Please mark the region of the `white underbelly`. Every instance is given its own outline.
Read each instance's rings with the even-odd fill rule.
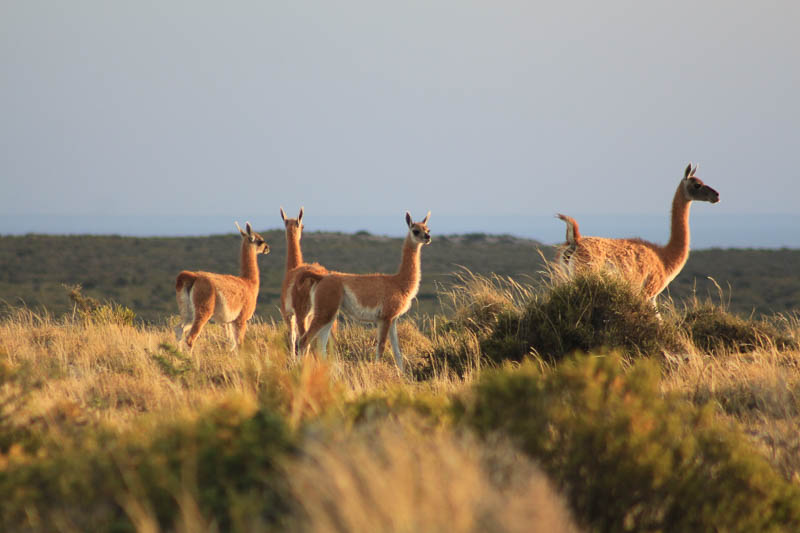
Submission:
[[[217,290],[216,297],[216,304],[212,317],[215,322],[222,323],[229,323],[234,321],[238,317],[241,312],[241,305],[238,308],[230,306],[222,293]]]
[[[373,307],[362,306],[358,301],[354,293],[347,287],[345,287],[343,296],[342,309],[355,319],[360,321],[369,322],[377,322],[380,316],[382,309],[380,305]]]

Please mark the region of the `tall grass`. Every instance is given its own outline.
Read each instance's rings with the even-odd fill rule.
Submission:
[[[622,280],[604,273],[569,280],[552,275],[523,283],[499,276],[479,276],[463,270],[451,286],[441,289],[441,314],[399,322],[399,338],[407,359],[407,373],[399,373],[390,354],[375,363],[375,329],[342,320],[326,361],[313,354],[297,362],[288,355],[284,324],[255,320],[239,353],[229,353],[224,332],[212,323],[189,355],[176,349],[169,319],[161,326],[135,325],[124,312],[55,317],[21,308],[6,310],[0,327],[0,529],[36,531],[303,531],[400,530],[515,531],[540,523],[543,530],[676,530],[715,523],[723,529],[794,528],[798,523],[800,391],[800,325],[793,315],[756,320],[731,314],[723,304],[696,301],[659,304],[658,311]],[[742,334],[731,341],[730,324]]]
[[[403,417],[398,420],[364,427],[344,437],[308,442],[301,459],[290,466],[288,479],[303,511],[299,516],[299,529],[318,532],[389,531],[473,532],[562,532],[577,531],[564,502],[533,462],[521,455],[508,442],[497,442],[488,448],[467,434],[458,434],[447,428],[432,429],[414,417]]]

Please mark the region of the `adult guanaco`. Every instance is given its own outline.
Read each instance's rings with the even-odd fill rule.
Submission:
[[[301,241],[303,226],[302,222],[304,211],[301,207],[297,218],[288,218],[281,206],[280,212],[285,228],[287,248],[285,275],[282,283],[280,308],[283,319],[289,331],[289,345],[292,356],[296,358],[296,344],[297,338],[305,333],[311,308],[310,293],[310,284],[299,285],[294,282],[300,273],[310,270],[322,274],[327,274],[328,270],[317,263],[304,263],[301,247]]]
[[[376,361],[382,356],[388,335],[397,366],[402,372],[403,366],[403,355],[400,349],[395,320],[409,309],[418,291],[421,277],[420,251],[422,246],[431,243],[430,231],[427,225],[431,212],[420,222],[413,222],[410,214],[406,212],[405,216],[408,232],[403,244],[401,262],[397,274],[356,274],[333,272],[325,274],[308,270],[298,276],[296,284],[310,283],[313,318],[307,332],[299,338],[297,351],[302,354],[313,339],[317,338],[320,351],[325,357],[328,334],[339,310],[343,310],[357,320],[376,323],[378,327],[378,335],[376,351]]]
[[[635,238],[625,238],[619,239],[581,236],[577,221],[563,214],[556,215],[567,224],[566,242],[557,252],[556,260],[569,274],[581,269],[610,267],[617,270],[634,283],[641,285],[647,298],[654,300],[680,272],[688,259],[690,243],[690,231],[689,224],[690,206],[693,201],[719,202],[719,193],[695,176],[698,167],[689,163],[674,195],[671,214],[671,230],[669,242],[664,246]]]
[[[180,344],[185,337],[185,341],[191,352],[198,336],[207,322],[212,318],[217,322],[223,324],[231,345],[231,351],[238,350],[244,339],[247,323],[252,316],[255,309],[260,282],[257,255],[269,253],[269,246],[259,234],[253,231],[248,221],[245,231],[235,223],[242,237],[240,256],[241,267],[239,276],[198,271],[183,271],[178,274],[176,281],[176,297],[182,321],[175,328],[176,339]]]

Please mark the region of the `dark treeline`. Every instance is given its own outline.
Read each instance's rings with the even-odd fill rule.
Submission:
[[[110,236],[60,236],[36,235],[0,237],[0,300],[11,305],[24,304],[34,309],[45,308],[56,316],[72,310],[66,286],[82,285],[84,294],[102,301],[113,301],[130,308],[145,322],[161,323],[177,312],[174,297],[175,275],[182,269],[238,273],[239,236],[230,234],[218,236],[169,238],[141,238]],[[695,293],[703,298],[711,294],[717,299],[718,291],[710,278],[721,286],[732,311],[745,315],[790,312],[800,307],[800,250],[715,249],[692,252],[686,267],[666,292],[679,302]],[[455,273],[463,266],[476,273],[509,276],[524,284],[538,278],[543,267],[542,257],[552,257],[552,248],[534,241],[507,236],[469,234],[457,236],[434,236],[433,243],[422,250],[423,279],[417,303],[411,313],[434,313],[438,311],[437,286],[451,284]],[[394,272],[400,260],[401,239],[375,236],[361,231],[357,234],[307,233],[302,240],[305,261],[317,261],[331,269],[354,272]],[[258,258],[261,269],[261,288],[257,313],[263,318],[279,318],[278,304],[284,268],[286,246],[283,231],[262,232],[271,247],[271,254]]]

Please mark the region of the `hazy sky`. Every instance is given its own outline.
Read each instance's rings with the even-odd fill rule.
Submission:
[[[0,214],[227,214],[263,212],[274,220],[279,205],[322,215],[374,215],[433,212],[440,214],[665,213],[687,161],[700,162],[699,176],[721,192],[722,204],[697,206],[705,213],[800,213],[800,1],[565,2],[438,0],[388,2],[375,0],[217,2],[0,0]]]

